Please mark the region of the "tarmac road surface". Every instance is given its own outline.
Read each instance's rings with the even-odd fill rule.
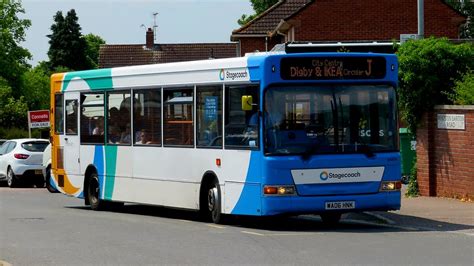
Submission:
[[[128,204],[118,211],[94,212],[83,206],[84,201],[59,194],[51,194],[44,189],[25,188],[13,189],[0,186],[0,262],[16,265],[85,265],[204,264],[216,265],[239,264],[265,265],[271,264],[324,265],[358,264],[369,265],[451,265],[474,265],[474,226],[468,222],[463,224],[447,220],[441,221],[428,217],[417,217],[415,213],[401,212],[349,214],[345,216],[339,225],[330,227],[324,226],[318,216],[309,215],[283,219],[261,219],[238,217],[231,219],[227,224],[219,225],[200,222],[194,212],[157,207]],[[465,205],[468,216],[473,205]]]

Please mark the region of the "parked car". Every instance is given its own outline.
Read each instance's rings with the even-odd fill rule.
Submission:
[[[43,160],[42,164],[43,168],[43,174],[46,185],[47,190],[52,193],[57,193],[58,191],[52,186],[50,182],[51,174],[51,144],[49,144],[45,149],[43,153]]]
[[[5,142],[0,148],[0,180],[2,179],[6,180],[9,187],[14,187],[19,185],[21,181],[26,182],[33,183],[38,187],[44,187],[44,178],[42,174],[42,168],[43,152],[49,143],[49,140],[39,139],[13,139]]]

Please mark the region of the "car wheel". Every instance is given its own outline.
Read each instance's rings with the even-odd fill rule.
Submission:
[[[333,225],[337,224],[340,220],[342,215],[341,213],[325,213],[320,215],[322,220],[324,224],[329,225]]]
[[[58,191],[52,186],[50,182],[51,176],[51,168],[49,165],[46,169],[46,173],[45,180],[47,190],[51,193],[57,193]]]
[[[18,180],[15,175],[11,167],[8,167],[7,174],[7,185],[11,188],[17,187],[18,185]]]
[[[104,201],[100,199],[100,188],[99,181],[97,173],[92,173],[89,178],[88,186],[87,191],[87,199],[89,203],[92,210],[96,210],[96,211],[104,209],[105,202]]]

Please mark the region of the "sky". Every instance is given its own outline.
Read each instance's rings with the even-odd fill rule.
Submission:
[[[144,44],[146,28],[153,26],[154,20],[153,13],[159,13],[156,17],[157,30],[156,43],[229,42],[232,30],[240,28],[237,21],[243,14],[250,14],[254,13],[249,0],[22,0],[22,5],[26,12],[18,17],[31,19],[32,25],[27,31],[26,41],[20,45],[29,50],[33,57],[29,63],[34,66],[40,61],[48,60],[47,53],[49,46],[47,35],[51,33],[50,27],[53,23],[53,17],[57,11],[62,11],[64,17],[71,8],[76,10],[83,36],[90,33],[101,36],[109,44]]]

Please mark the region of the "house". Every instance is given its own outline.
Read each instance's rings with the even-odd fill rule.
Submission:
[[[99,52],[99,68],[108,68],[125,66],[151,64],[175,62],[185,61],[202,60],[212,58],[226,58],[238,56],[236,43],[193,43],[171,44],[154,44],[154,38],[153,31],[150,27],[146,33],[146,44],[109,44],[101,45]]]
[[[248,52],[271,50],[277,44],[297,41],[316,42],[338,42],[381,41],[390,42],[400,39],[400,34],[417,34],[418,30],[417,15],[417,0],[366,0],[362,1],[346,0],[281,0],[273,6],[242,27],[233,31],[230,40],[238,42],[239,55],[243,55]],[[446,37],[452,39],[459,39],[459,29],[467,18],[449,6],[442,0],[424,0],[424,36]]]

